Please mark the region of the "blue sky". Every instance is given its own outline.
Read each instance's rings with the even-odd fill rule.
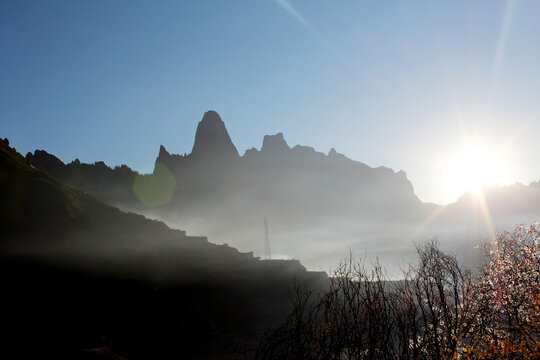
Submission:
[[[331,147],[353,159],[375,166],[384,166],[406,171],[422,201],[448,203],[460,195],[447,184],[445,164],[470,144],[495,154],[505,174],[503,183],[527,183],[540,179],[540,141],[540,1],[529,1],[273,1],[0,1],[0,137],[7,137],[22,154],[40,147],[68,162],[76,158],[86,162],[102,160],[111,166],[124,163],[139,171],[151,171],[160,143],[173,153],[190,153],[197,124],[206,109],[219,111],[241,155],[248,148],[261,147],[263,135],[283,132],[289,145],[302,144],[326,153]]]

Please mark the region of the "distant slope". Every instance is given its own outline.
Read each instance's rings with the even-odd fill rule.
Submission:
[[[447,205],[442,217],[455,221],[460,222],[475,216],[480,216],[484,207],[489,210],[489,215],[494,221],[518,215],[524,216],[529,215],[536,216],[540,215],[540,182],[533,182],[529,185],[517,184],[505,186],[493,186],[485,188],[481,196],[469,192],[463,195],[454,203]]]
[[[226,346],[246,339],[253,333],[278,323],[289,310],[289,292],[294,283],[320,290],[327,282],[326,274],[307,272],[298,261],[263,261],[230,247],[211,244],[203,237],[186,236],[185,232],[168,228],[165,224],[106,205],[87,194],[62,183],[32,166],[4,140],[0,142],[0,268],[4,294],[1,305],[4,325],[13,329],[9,337],[1,339],[2,348],[15,345],[19,358],[33,357],[79,358],[86,348],[103,347],[130,359],[143,359],[164,357],[226,355]]]

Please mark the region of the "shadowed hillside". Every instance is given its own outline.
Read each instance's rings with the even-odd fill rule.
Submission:
[[[4,325],[13,330],[2,342],[22,358],[33,357],[84,358],[101,353],[133,359],[164,358],[177,356],[203,357],[228,354],[233,351],[232,344],[239,344],[253,334],[276,324],[290,309],[289,290],[294,283],[320,290],[327,281],[326,274],[307,272],[298,261],[261,261],[250,253],[241,253],[229,246],[211,244],[203,237],[186,236],[184,231],[170,229],[165,224],[103,204],[88,194],[64,184],[31,166],[3,140],[0,146],[0,217],[3,296],[2,316]]]

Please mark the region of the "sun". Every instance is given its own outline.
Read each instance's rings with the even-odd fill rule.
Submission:
[[[493,185],[503,185],[505,178],[504,164],[496,152],[490,152],[478,147],[467,146],[463,151],[448,162],[445,168],[447,187],[452,197],[456,198],[467,192],[471,192],[477,195],[481,195],[485,187]]]

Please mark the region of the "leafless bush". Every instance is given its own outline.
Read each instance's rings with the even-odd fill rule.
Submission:
[[[418,248],[419,262],[406,273],[403,280],[391,281],[377,263],[368,271],[363,263],[355,261],[352,256],[339,267],[332,278],[330,288],[326,293],[316,296],[308,292],[297,291],[293,310],[285,324],[264,339],[257,352],[257,359],[438,359],[445,354],[452,354],[456,351],[458,337],[466,331],[462,314],[469,289],[470,279],[469,274],[460,268],[455,257],[442,253],[434,241]]]

